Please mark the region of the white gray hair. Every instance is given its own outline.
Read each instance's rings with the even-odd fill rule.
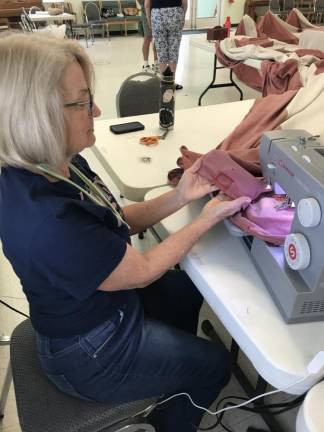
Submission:
[[[36,164],[46,164],[55,169],[59,168],[65,161],[69,153],[63,109],[63,79],[66,69],[72,62],[77,61],[83,70],[88,87],[92,90],[94,77],[93,67],[84,49],[75,41],[36,34],[25,34],[13,33],[0,38],[0,166],[8,165],[30,169],[34,169]]]

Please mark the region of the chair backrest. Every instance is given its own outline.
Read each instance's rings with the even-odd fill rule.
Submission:
[[[32,30],[36,29],[36,27],[35,23],[30,20],[29,15],[25,9],[26,8],[22,7],[22,11],[25,18],[25,22],[27,22],[30,29],[29,31],[34,31]]]
[[[97,4],[93,2],[90,2],[86,4],[85,9],[86,22],[97,21],[101,19],[101,17],[100,10]]]
[[[315,0],[314,7],[314,11],[316,12],[320,11],[324,11],[324,0]]]
[[[42,370],[36,350],[35,333],[29,320],[25,320],[16,327],[12,333],[10,345],[10,358],[18,415],[22,432],[99,432],[120,421],[125,421],[153,404],[157,398],[131,402],[120,405],[105,403],[98,404],[84,401],[71,397],[61,392],[51,383]],[[144,425],[142,430],[155,432],[152,426]],[[139,417],[134,417],[127,424],[134,424]],[[121,431],[119,427],[113,430]],[[142,415],[139,420],[144,420]]]
[[[33,6],[29,9],[29,13],[31,14],[35,14],[37,10],[38,11],[41,11],[42,9],[37,6]]]
[[[280,1],[278,0],[270,0],[269,3],[269,10],[273,12],[274,13],[279,12],[280,10]]]
[[[21,27],[24,32],[31,32],[35,30],[35,28],[30,21],[26,16],[25,14],[21,14],[21,18],[20,25]]]
[[[160,84],[160,80],[156,75],[149,73],[143,73],[141,72],[128,77],[122,84],[116,96],[116,108],[118,117],[155,113],[159,111]]]
[[[285,12],[289,12],[290,10],[294,9],[295,5],[295,0],[284,0],[284,5],[283,9]]]

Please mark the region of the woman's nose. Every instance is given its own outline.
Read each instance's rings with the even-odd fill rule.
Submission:
[[[92,109],[92,116],[95,117],[99,117],[101,115],[101,111],[97,104],[94,101]]]

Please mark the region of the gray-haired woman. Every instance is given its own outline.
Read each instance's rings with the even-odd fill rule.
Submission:
[[[178,187],[155,200],[120,208],[110,193],[79,153],[95,143],[94,118],[101,114],[93,99],[93,69],[85,52],[76,42],[35,35],[15,34],[0,38],[0,151],[1,174],[0,179],[0,234],[4,252],[19,278],[30,305],[31,320],[37,334],[38,353],[45,373],[64,393],[87,400],[120,402],[187,391],[198,404],[209,405],[230,377],[230,359],[221,348],[195,336],[201,297],[187,276],[182,271],[174,272],[167,270],[181,260],[200,236],[221,219],[239,210],[246,200],[224,201],[212,200],[205,206],[197,219],[146,253],[140,253],[131,247],[130,234],[138,232],[177,210],[185,204],[213,190],[197,173],[199,163],[186,172]],[[151,420],[159,432],[190,431],[200,420],[202,413],[180,398],[176,398],[151,414]]]

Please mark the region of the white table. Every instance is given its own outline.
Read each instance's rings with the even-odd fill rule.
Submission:
[[[58,15],[51,15],[47,12],[40,11],[42,12],[40,13],[30,14],[28,15],[29,19],[33,22],[46,22],[67,21],[75,21],[75,15],[67,13],[63,13]]]
[[[323,351],[324,343],[324,322],[296,324],[286,324],[280,314],[251,260],[248,252],[239,238],[230,235],[224,225],[220,223],[205,235],[192,249],[181,263],[181,267],[185,270],[201,292],[205,299],[231,335],[253,364],[258,373],[269,383],[276,388],[282,388],[294,383],[307,375],[307,365],[319,351]],[[164,238],[175,232],[198,215],[205,200],[200,200],[187,206],[171,216],[165,219],[154,227],[160,238]],[[301,394],[308,390],[314,383],[314,379],[310,378],[286,391],[292,394]],[[146,195],[146,199],[155,197],[170,189],[169,186],[152,190]]]
[[[190,40],[190,44],[193,46],[215,54],[215,42],[210,42],[206,39],[206,35],[204,34],[191,39]],[[241,63],[254,68],[261,70],[261,60],[259,60],[250,58]]]
[[[176,166],[176,161],[180,154],[179,148],[182,144],[194,151],[205,153],[218,145],[223,139],[227,137],[240,122],[253,104],[253,100],[229,103],[175,111],[175,129],[169,132],[168,136],[155,147],[147,147],[139,144],[139,137],[161,134],[158,127],[158,114],[154,114],[110,120],[95,120],[95,132],[97,139],[96,144],[93,150],[102,163],[123,196],[134,201],[142,201],[145,195],[150,189],[167,184],[167,173]],[[121,135],[115,135],[108,129],[111,124],[130,122],[130,121],[141,121],[145,126],[145,130]],[[141,159],[150,157],[150,162],[146,163]]]

